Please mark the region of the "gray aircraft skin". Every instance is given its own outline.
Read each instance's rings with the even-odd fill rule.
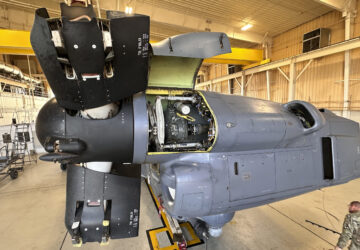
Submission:
[[[160,164],[157,168],[144,165],[149,168],[146,174],[157,194],[161,194],[167,212],[173,216],[177,217],[210,219],[228,213],[277,201],[324,187],[343,183],[360,176],[360,167],[359,128],[358,123],[338,116],[328,110],[319,111],[311,104],[300,101],[294,101],[283,105],[265,100],[208,92],[202,92],[217,120],[217,139],[211,151],[204,153],[192,153],[149,155],[145,152],[136,150],[134,162],[139,163]],[[315,119],[313,127],[305,129],[299,118],[289,111],[290,106],[302,105],[308,109]],[[137,106],[139,102],[145,103],[143,95],[138,95],[135,99],[133,104],[136,111],[145,105]],[[134,141],[135,145],[148,145],[141,138],[138,142]],[[175,195],[170,195],[169,188],[175,189]],[[222,222],[217,219],[214,227],[220,226]],[[323,157],[329,157],[331,162],[324,161]],[[326,143],[330,143],[330,148],[324,149]]]
[[[53,68],[65,64],[78,72],[76,62],[72,62],[72,57],[66,31],[62,34],[69,54],[70,63],[58,58],[59,52],[50,41],[53,35],[46,26],[52,20],[41,9],[36,17],[31,36],[32,44],[56,97],[45,104],[39,113],[36,124],[38,138],[48,153],[41,159],[68,164],[66,225],[75,243],[96,241],[103,242],[110,238],[123,238],[137,236],[140,189],[140,173],[132,169],[141,164],[141,175],[146,178],[168,214],[180,220],[205,221],[207,233],[213,236],[218,236],[223,226],[232,219],[235,211],[262,205],[291,197],[324,187],[341,184],[360,177],[360,139],[358,123],[338,116],[326,109],[319,110],[309,103],[302,101],[294,101],[284,104],[241,96],[194,90],[194,82],[203,58],[231,52],[229,40],[225,34],[209,32],[184,34],[170,38],[142,50],[146,63],[150,54],[149,68],[144,64],[150,72],[143,89],[133,89],[131,96],[102,99],[100,92],[86,92],[97,84],[108,84],[100,72],[98,79],[84,78],[95,74],[72,75],[60,74],[68,84],[58,89],[59,82],[51,76],[57,73],[47,67],[54,53]],[[103,107],[110,104],[118,108],[106,118],[92,117],[85,112],[94,108]],[[108,18],[113,28],[118,20],[133,20],[119,12],[108,12]],[[102,164],[107,162],[113,165],[111,171],[92,170],[89,163]],[[130,169],[131,174],[121,175],[114,173],[115,163],[121,165],[120,169]],[[73,95],[80,97],[71,99],[73,81],[79,86],[88,86]],[[129,84],[117,89],[108,88],[106,93],[132,89]],[[86,104],[86,95],[98,98]],[[139,37],[145,38],[148,33],[141,31]],[[114,77],[119,77],[116,66]],[[115,53],[115,59],[121,57]],[[89,63],[84,60],[81,64]]]

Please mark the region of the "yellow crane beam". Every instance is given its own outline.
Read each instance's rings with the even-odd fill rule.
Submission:
[[[0,29],[0,54],[21,55],[34,55],[34,51],[32,49],[30,41],[30,32],[28,31],[12,30],[4,29]]]
[[[210,58],[205,58],[207,59],[204,59],[203,63],[208,63],[221,64],[225,64],[242,65],[249,65],[253,63],[250,61],[245,60],[229,59]]]
[[[259,49],[237,48],[232,48],[232,52],[230,53],[220,55],[205,59],[203,63],[212,63],[229,64],[248,65],[262,61],[263,57],[263,50]]]
[[[268,63],[272,60],[269,59],[264,59],[266,60],[262,60],[258,62],[247,65],[241,69],[243,69],[243,70],[255,67],[261,65]]]

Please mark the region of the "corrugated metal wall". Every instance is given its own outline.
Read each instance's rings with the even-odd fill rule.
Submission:
[[[334,11],[313,20],[288,31],[273,38],[273,43],[271,51],[271,60],[277,60],[299,54],[302,52],[302,38],[303,34],[309,32],[318,28],[327,28],[331,30],[331,44],[339,42],[344,40],[344,20],[340,11]]]
[[[295,99],[309,101],[319,107],[324,107],[335,110],[342,110],[343,100],[343,83],[344,53],[338,54],[316,59],[312,62],[308,68],[300,77],[296,83]],[[303,53],[302,52],[302,38],[303,34],[319,28],[327,28],[331,30],[331,36],[330,43],[332,44],[340,42],[344,40],[344,20],[340,12],[333,11],[309,22],[299,26],[289,31],[274,38],[271,53],[271,58],[273,61]],[[270,87],[275,89],[275,92],[271,99],[282,103],[287,101],[288,91],[288,82],[280,73],[274,70],[273,72],[274,80]],[[296,70],[298,75],[307,62],[296,63]],[[289,66],[282,68],[288,75]]]
[[[297,81],[295,99],[309,101],[318,107],[324,107],[333,110],[342,110],[343,105],[344,53],[340,53],[331,56],[315,59]],[[271,60],[273,61],[297,55],[302,53],[302,38],[303,34],[318,28],[327,28],[331,30],[331,44],[344,41],[345,23],[341,13],[337,11],[333,11],[329,13],[277,36],[273,38],[273,42],[271,52]],[[351,51],[350,97],[350,110],[360,110],[360,49]],[[288,96],[288,82],[277,69],[270,72],[271,100],[282,103],[287,102]],[[245,95],[258,98],[267,99],[265,71],[261,73],[255,74],[245,90]],[[352,23],[352,38],[360,35],[360,15],[358,14],[354,19]],[[227,74],[225,70],[219,71],[218,68],[224,68],[224,66],[211,66],[209,76],[212,79]],[[221,83],[222,88],[213,89],[213,91],[228,93],[227,82]],[[295,66],[298,75],[307,62],[301,62]],[[240,88],[235,81],[234,86],[234,94],[240,94]],[[289,73],[289,65],[281,69],[288,75]],[[360,13],[360,4],[358,3],[358,13]],[[217,68],[216,74],[212,71]]]
[[[228,73],[228,65],[224,64],[211,64],[209,67],[209,79],[212,79],[217,78],[221,76],[229,74]],[[209,89],[204,88],[207,90],[224,93],[229,93],[228,90],[228,85],[227,81],[222,81],[224,82],[214,84],[212,87],[212,89],[208,88]]]

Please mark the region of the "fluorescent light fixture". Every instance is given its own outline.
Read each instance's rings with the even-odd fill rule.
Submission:
[[[132,14],[133,8],[128,6],[126,6],[125,11],[126,14]]]
[[[247,24],[240,29],[243,31],[245,31],[251,28],[252,27],[254,26],[251,24]]]

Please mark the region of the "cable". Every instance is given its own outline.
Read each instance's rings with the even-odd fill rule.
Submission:
[[[322,199],[323,197],[323,209],[326,216],[330,224],[335,231],[336,229],[335,227],[329,218],[328,215],[328,213],[325,208],[325,192],[324,190],[320,190],[323,194]]]
[[[61,245],[59,249],[60,250],[62,250],[62,248],[64,244],[66,238],[68,234],[68,231],[66,231],[66,232]]]
[[[309,220],[306,220],[304,221],[318,227],[331,232],[335,234],[341,235],[340,233],[336,231],[329,228],[328,228],[316,223]]]
[[[327,211],[325,211],[328,215],[332,217],[339,223],[340,221],[336,216],[331,213]],[[319,207],[316,207],[316,209],[320,209],[319,210],[324,212],[324,209]]]
[[[293,219],[282,212],[270,205],[268,205],[268,206],[276,211],[282,215],[298,225],[308,231],[313,234],[327,243],[332,246],[336,246],[334,245],[325,239],[318,235],[314,232],[311,230],[307,228],[301,224],[294,220]]]

